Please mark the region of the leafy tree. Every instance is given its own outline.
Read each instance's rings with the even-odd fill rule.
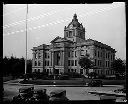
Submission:
[[[125,67],[126,67],[123,61],[119,58],[119,59],[114,60],[111,65],[111,69],[115,71],[117,75],[118,74],[123,74],[125,71]]]
[[[27,73],[31,73],[32,71],[32,60],[27,60]]]
[[[13,56],[12,55],[9,59],[6,55],[2,60],[3,64],[3,76],[13,75],[14,76],[18,76],[24,74],[25,66],[25,60],[22,56],[22,58],[17,58]],[[30,59],[28,60],[27,61],[27,73],[31,73],[32,67],[32,63]]]
[[[89,55],[87,53],[85,56],[80,58],[78,62],[80,66],[84,69],[86,69],[87,74],[86,72],[87,76],[89,73],[89,69],[93,67],[94,64],[93,63],[89,57]]]

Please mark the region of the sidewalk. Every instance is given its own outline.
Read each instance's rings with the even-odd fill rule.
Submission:
[[[15,85],[28,86],[35,86],[33,85],[37,86],[50,87],[88,87],[87,83],[86,85],[43,85],[29,84],[24,84],[18,83],[24,79],[15,79],[17,80],[12,80],[4,82],[2,83],[6,84]],[[119,86],[120,87],[121,86],[122,88],[122,85],[103,85],[103,87],[110,87]]]

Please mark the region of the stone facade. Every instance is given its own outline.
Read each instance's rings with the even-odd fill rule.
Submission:
[[[49,73],[50,74],[57,73],[55,74],[60,74],[66,72],[75,72],[83,74],[86,74],[86,70],[82,69],[79,65],[78,62],[79,58],[85,55],[86,53],[89,54],[91,60],[95,63],[95,68],[91,70],[102,75],[111,75],[115,73],[109,69],[111,65],[111,63],[115,58],[115,49],[114,49],[107,45],[92,39],[85,39],[85,29],[82,24],[78,23],[77,15],[75,13],[72,20],[67,27],[65,25],[64,30],[64,38],[59,37],[59,36],[52,40],[50,45],[43,44],[37,47],[33,47],[32,52],[33,50],[33,55],[32,70],[33,72],[37,71],[41,72],[44,71]]]

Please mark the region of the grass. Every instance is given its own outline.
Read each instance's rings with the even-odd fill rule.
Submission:
[[[3,82],[5,82],[11,80],[12,80],[12,76],[6,76],[8,77],[3,77]]]
[[[78,80],[43,80],[40,79],[36,80],[31,80],[24,82],[21,83],[28,84],[43,85],[54,85],[52,84],[57,85],[85,85],[85,84],[90,82],[92,80],[90,79],[84,79],[84,82],[82,79]],[[125,84],[126,81],[124,80],[110,80],[100,79],[102,80],[104,85],[121,85]]]
[[[57,85],[86,85],[84,84],[86,83],[81,80],[30,80],[22,83],[26,84],[30,84],[43,85],[54,85],[52,84]],[[54,84],[54,82],[55,82],[55,83]]]

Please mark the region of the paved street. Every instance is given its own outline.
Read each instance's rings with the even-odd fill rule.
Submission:
[[[47,90],[47,92],[48,96],[50,92],[55,89],[65,89],[67,94],[66,94],[69,99],[72,100],[99,100],[99,96],[97,95],[95,95],[87,93],[89,91],[95,91],[93,90],[100,91],[112,91],[116,89],[123,88],[120,86],[114,86],[98,87],[50,87],[38,85],[34,85],[35,88],[46,88]],[[11,99],[12,97],[13,96],[17,94],[18,94],[18,89],[22,87],[21,85],[14,85],[4,84],[4,87],[5,91],[13,92],[14,93],[9,95],[5,93],[5,96]]]

